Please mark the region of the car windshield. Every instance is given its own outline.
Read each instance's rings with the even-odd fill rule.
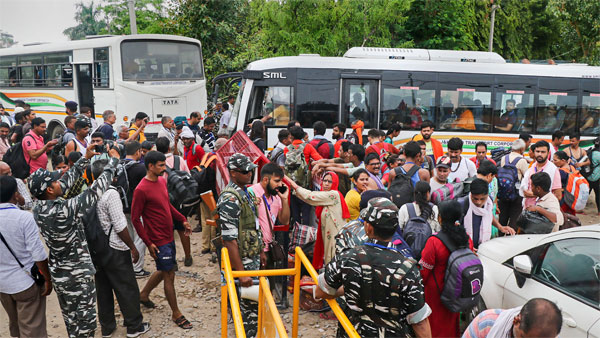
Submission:
[[[201,58],[200,46],[192,43],[165,41],[124,41],[121,45],[123,80],[150,80],[155,81],[179,79],[203,79],[203,72]]]

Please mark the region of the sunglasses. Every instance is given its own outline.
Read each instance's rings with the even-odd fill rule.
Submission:
[[[237,172],[243,175],[246,175],[250,173],[252,171],[246,170],[234,170]]]

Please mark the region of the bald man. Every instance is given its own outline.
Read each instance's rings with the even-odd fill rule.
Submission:
[[[30,193],[25,184],[21,179],[16,178],[18,190],[23,199],[22,201],[19,201],[19,207],[24,210],[30,210],[33,205],[33,201],[31,197]],[[6,163],[0,160],[0,176],[12,176],[12,172],[10,166]]]

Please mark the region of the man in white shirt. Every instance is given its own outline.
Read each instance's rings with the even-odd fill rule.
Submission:
[[[529,168],[523,177],[520,187],[520,194],[523,198],[523,207],[526,208],[535,205],[537,196],[532,192],[531,177],[534,174],[540,172],[547,172],[551,180],[550,191],[560,200],[562,197],[562,184],[559,170],[552,162],[548,160],[548,157],[550,146],[547,141],[541,140],[532,146],[536,162]]]
[[[20,210],[17,206],[22,198],[18,192],[16,179],[11,176],[0,176],[0,183],[0,233],[0,300],[9,318],[8,325],[11,337],[47,337],[46,324],[46,296],[52,292],[52,284],[48,267],[48,257],[40,238],[38,227],[32,213]],[[45,278],[45,283],[41,285],[36,284],[33,279],[26,271],[30,271],[34,263]]]
[[[551,180],[550,176],[545,172],[539,172],[532,175],[531,178],[532,192],[537,198],[534,205],[528,206],[525,210],[532,212],[537,212],[550,220],[554,225],[552,232],[558,231],[560,226],[564,224],[564,217],[561,210],[559,201],[554,194],[550,193]]]
[[[170,149],[174,149],[178,155],[177,147],[175,147],[176,127],[174,121],[171,117],[167,116],[163,116],[161,120],[161,127],[156,138],[165,137],[169,140],[170,144]]]
[[[109,246],[110,253],[104,257],[96,259],[96,268],[95,281],[97,294],[98,316],[103,336],[108,336],[116,330],[117,326],[115,318],[113,291],[124,319],[123,325],[127,327],[127,336],[132,337],[147,332],[150,328],[149,324],[143,322],[143,317],[140,310],[140,293],[132,263],[139,261],[139,253],[134,244],[127,229],[127,223],[119,193],[115,188],[109,188],[102,196],[97,204],[97,212],[100,223],[104,231],[109,237]],[[92,177],[100,177],[108,160],[97,160],[92,165]]]
[[[462,139],[456,137],[449,139],[447,146],[448,150],[447,154],[451,160],[451,164],[450,173],[448,179],[451,183],[457,179],[461,182],[465,181],[467,178],[476,176],[476,167],[474,163],[462,157],[463,143]]]
[[[293,139],[288,129],[283,129],[278,132],[278,139],[279,141],[274,148],[268,155],[269,160],[275,163],[283,169],[285,165],[285,157],[284,150],[287,146],[291,144]]]
[[[555,130],[552,135],[552,139],[551,143],[550,150],[549,160],[552,161],[554,153],[555,153],[559,150],[559,146],[563,143],[565,136],[564,132],[560,130]]]
[[[231,115],[231,111],[229,107],[228,103],[223,103],[223,110],[224,110],[220,118],[219,123],[219,131],[222,131],[230,127],[229,120],[230,122]]]

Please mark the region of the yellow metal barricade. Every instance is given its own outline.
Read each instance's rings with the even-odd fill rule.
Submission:
[[[300,281],[302,264],[306,268],[313,280],[317,283],[317,274],[314,268],[303,252],[301,248],[297,247],[295,252],[296,256],[294,268],[284,269],[239,271],[232,270],[227,249],[222,248],[221,266],[226,283],[221,288],[221,328],[222,338],[227,338],[227,317],[228,299],[231,304],[231,311],[233,319],[236,337],[241,338],[246,338],[240,310],[234,279],[241,277],[259,277],[258,320],[258,337],[275,337],[288,338],[287,333],[280,315],[272,296],[269,286],[265,277],[270,276],[294,276],[293,312],[292,325],[292,337],[298,337],[298,326],[300,294]],[[329,305],[350,338],[361,338],[335,300],[327,299]]]

